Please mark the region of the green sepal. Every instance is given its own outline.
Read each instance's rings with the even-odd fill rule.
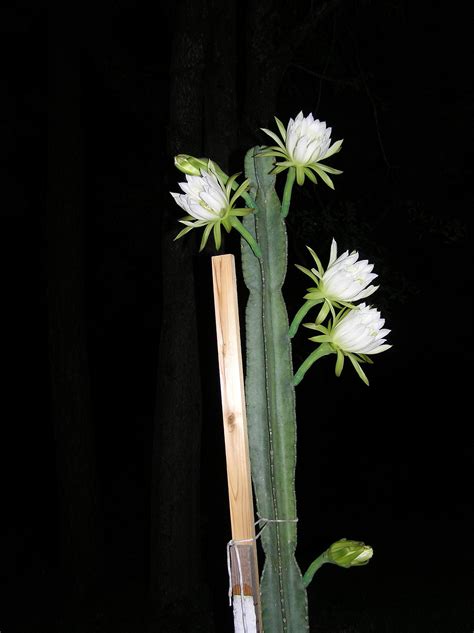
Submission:
[[[276,116],[274,117],[278,127],[283,140],[283,141],[287,142],[286,141],[287,132],[285,127],[281,120],[279,120]]]
[[[307,167],[305,167],[304,170],[305,173],[308,178],[315,184],[317,184],[317,179],[313,171]]]
[[[322,332],[327,335],[329,335],[329,329],[323,325],[310,322],[311,323],[304,323],[303,325],[304,327]]]
[[[339,349],[337,349],[337,358],[335,368],[335,373],[338,378],[341,374],[343,369],[344,363],[344,353]]]
[[[331,336],[322,334],[323,335],[319,335],[312,337],[311,336],[308,340],[319,343],[331,343],[332,339],[332,337]]]
[[[238,187],[237,183],[235,182],[240,173],[236,173],[231,176],[228,179],[225,185],[225,191],[227,199],[231,199],[230,198],[234,184]],[[232,201],[229,202],[230,206],[232,206]],[[241,184],[239,188],[242,186]]]
[[[318,314],[316,318],[316,323],[319,324],[323,322],[327,316],[331,308],[331,303],[327,300],[325,300],[323,305]]]
[[[369,386],[369,381],[366,375],[362,369],[355,355],[350,353],[349,352],[348,356],[358,375],[364,383],[368,386]]]
[[[277,166],[280,166],[286,168],[284,169],[289,168],[287,169],[294,167],[293,163],[291,161],[285,160],[286,161],[279,162],[278,161]]]
[[[326,172],[321,169],[320,169],[318,164],[316,164],[312,166],[312,168],[331,189],[335,188],[333,183],[331,179]]]
[[[233,208],[230,213],[230,215],[243,217],[247,215],[253,211],[255,209],[243,208]]]
[[[318,268],[319,273],[321,277],[324,275],[324,269],[320,260],[316,253],[311,247],[307,246],[306,246],[313,258]]]
[[[214,240],[216,249],[218,252],[221,246],[221,226],[220,222],[216,222],[213,226]]]
[[[316,290],[311,289],[311,292],[306,293],[303,297],[306,300],[316,300],[320,298],[324,298],[324,295],[319,290],[315,289]]]
[[[314,282],[318,284],[320,280],[312,271],[298,264],[295,264],[296,268],[297,268],[302,272],[311,278]]]
[[[176,236],[173,241],[175,241],[179,239],[190,231],[196,227],[194,226],[187,226],[179,232]]]
[[[228,234],[231,231],[232,227],[231,217],[229,216],[226,217],[221,220],[222,225]]]
[[[296,171],[296,180],[298,185],[301,186],[304,184],[305,176],[304,166],[298,165],[295,167]]]
[[[258,153],[259,158],[260,157],[272,157],[287,158],[287,154],[285,153],[279,148],[275,146],[270,146],[272,147],[268,147],[263,151]]]
[[[280,173],[281,173],[287,169],[288,169],[288,167],[277,164],[271,171],[270,173],[273,175],[277,175]]]
[[[207,242],[210,232],[211,231],[213,227],[213,223],[208,223],[203,232],[199,249],[200,253],[204,248]]]
[[[317,167],[328,173],[336,175],[339,175],[343,173],[343,171],[326,165],[320,162],[316,163]]]
[[[241,195],[244,200],[250,209],[251,210],[258,211],[257,206],[255,201],[246,190]]]
[[[344,139],[340,139],[333,144],[323,158],[323,160],[325,160],[331,156],[339,152],[341,148]]]
[[[249,181],[247,178],[238,188],[230,200],[230,206],[232,207],[236,200],[242,195],[244,191],[246,191],[249,185]]]
[[[280,148],[286,151],[286,148],[283,142],[278,136],[277,134],[265,128],[260,129],[264,132],[274,140]]]

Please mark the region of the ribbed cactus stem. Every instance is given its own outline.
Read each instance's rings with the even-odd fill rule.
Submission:
[[[246,242],[242,240],[242,269],[249,296],[246,312],[246,357],[247,361],[246,394],[251,466],[257,507],[260,516],[270,520],[261,537],[265,556],[261,585],[263,622],[265,633],[307,633],[309,629],[306,592],[300,570],[295,559],[297,536],[295,482],[296,450],[296,417],[288,317],[281,290],[287,270],[287,246],[286,231],[280,202],[274,188],[275,176],[269,174],[273,166],[272,159],[255,155],[261,148],[253,148],[246,155],[246,176],[250,181],[250,194],[256,201],[258,213],[246,216],[242,221],[245,227],[260,245],[262,257],[257,259]]]

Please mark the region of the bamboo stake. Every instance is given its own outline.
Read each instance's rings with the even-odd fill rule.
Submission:
[[[254,514],[248,442],[245,397],[235,267],[234,255],[212,256],[213,285],[223,420],[232,538],[236,543],[231,547],[232,573],[231,579],[234,611],[234,627],[236,633],[263,633],[261,614],[260,592],[255,535]]]

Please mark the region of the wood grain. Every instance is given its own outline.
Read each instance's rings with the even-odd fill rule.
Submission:
[[[239,317],[234,255],[212,256],[212,266],[216,327],[225,447],[232,540],[237,541],[255,539],[254,512],[249,454],[245,397]],[[257,564],[256,541],[252,541],[238,545],[241,556],[244,594],[253,595],[257,613],[260,614],[260,595]],[[240,594],[240,583],[236,582],[236,565],[233,564],[232,584],[234,594]],[[261,622],[258,614],[257,620]],[[232,558],[235,564],[234,554]]]

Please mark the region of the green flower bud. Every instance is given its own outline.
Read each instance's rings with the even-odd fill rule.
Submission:
[[[366,565],[373,555],[372,547],[366,545],[362,542],[344,539],[340,539],[331,545],[326,552],[327,556],[327,562],[329,562],[345,568],[356,566]]]
[[[178,169],[185,174],[190,175],[197,176],[201,176],[201,170],[207,171],[209,163],[208,159],[199,159],[189,155],[184,154],[180,154],[174,157],[174,163],[177,169]]]

